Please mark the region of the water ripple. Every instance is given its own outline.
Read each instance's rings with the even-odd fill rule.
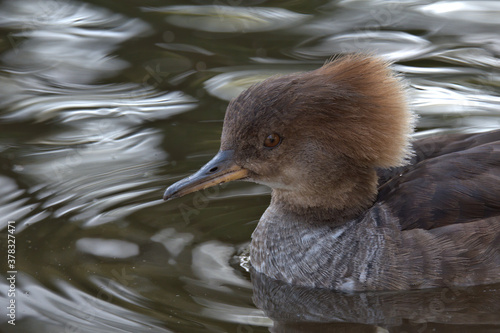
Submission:
[[[39,332],[41,324],[44,332],[62,333],[67,332],[109,333],[111,327],[115,330],[140,333],[147,332],[172,332],[158,324],[156,320],[135,310],[133,311],[109,302],[114,296],[106,294],[108,287],[103,291],[99,291],[96,296],[80,290],[62,279],[55,281],[55,290],[51,290],[32,277],[27,274],[19,273],[17,281],[17,301],[22,307],[22,311],[17,311],[16,331],[27,332]],[[5,290],[5,278],[1,278],[0,286]],[[0,300],[2,306],[4,301]]]
[[[54,212],[55,216],[60,217],[68,213],[76,214],[73,219],[94,222],[100,214],[114,206],[119,206],[157,189],[145,188],[148,184],[158,181],[158,176],[151,175],[151,170],[156,170],[165,163],[166,153],[157,148],[162,139],[157,131],[143,130],[136,133],[129,133],[121,138],[100,141],[83,145],[77,148],[71,147],[32,153],[19,157],[24,170],[19,173],[36,184],[46,184],[31,194],[43,202],[43,208],[55,208]],[[115,220],[124,214],[108,215],[106,221]],[[143,153],[148,150],[148,154]],[[108,218],[113,215],[113,219]]]
[[[441,1],[425,5],[419,7],[418,10],[425,14],[453,20],[457,19],[483,25],[487,24],[500,25],[499,17],[500,13],[500,3],[493,1]]]
[[[195,6],[183,5],[158,8],[144,8],[145,11],[153,11],[167,14],[166,21],[171,24],[181,27],[211,32],[223,33],[236,32],[254,32],[269,31],[279,29],[291,28],[307,20],[311,16],[294,12],[280,8],[244,7],[217,5],[201,5]]]
[[[194,107],[195,99],[180,92],[173,92],[165,93],[159,92],[149,87],[133,84],[115,84],[109,85],[86,87],[81,86],[70,88],[55,88],[49,93],[45,93],[36,87],[24,88],[24,94],[20,94],[10,98],[6,95],[11,91],[2,91],[5,87],[0,89],[0,96],[4,95],[6,98],[0,103],[7,111],[4,115],[0,115],[0,119],[4,121],[23,121],[27,120],[44,121],[57,117],[66,122],[91,118],[113,118],[114,122],[126,121],[130,125],[157,119],[163,119],[178,113],[186,111]]]
[[[76,248],[81,252],[89,254],[96,256],[112,258],[119,258],[121,259],[139,255],[139,247],[137,244],[120,240],[111,239],[91,238],[81,238],[76,241]]]
[[[390,31],[361,31],[336,35],[325,38],[313,45],[304,44],[297,48],[294,53],[300,56],[313,57],[329,57],[333,54],[339,54],[357,52],[364,52],[373,53],[393,61],[411,60],[419,57],[432,51],[435,47],[426,39],[410,34],[404,32]]]
[[[275,74],[283,74],[295,72],[297,71],[295,70],[282,71],[265,69],[259,69],[237,70],[233,68],[226,68],[227,73],[221,73],[204,82],[205,89],[212,95],[224,100],[228,101],[235,97],[253,84],[257,83]]]
[[[0,9],[0,26],[21,30],[9,34],[9,39],[13,47],[10,51],[2,53],[1,59],[7,71],[16,72],[36,72],[38,77],[65,85],[70,82],[79,83],[89,83],[99,79],[112,76],[128,66],[127,62],[116,57],[109,56],[122,42],[136,36],[146,34],[151,29],[148,24],[137,19],[128,19],[121,15],[86,4],[75,2],[51,1],[11,1],[5,2]]]

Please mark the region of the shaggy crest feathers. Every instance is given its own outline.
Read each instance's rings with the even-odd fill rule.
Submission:
[[[365,55],[347,55],[329,62],[311,74],[329,78],[328,82],[336,85],[339,90],[339,95],[351,100],[337,126],[332,130],[345,148],[347,154],[354,154],[353,158],[357,160],[364,160],[377,167],[391,167],[403,165],[407,163],[412,154],[410,137],[415,125],[415,115],[410,111],[406,97],[405,84],[390,68],[390,64],[382,59]]]

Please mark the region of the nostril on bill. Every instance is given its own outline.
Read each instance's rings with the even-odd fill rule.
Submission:
[[[218,167],[214,167],[210,169],[209,172],[209,173],[213,173],[217,171],[218,169]]]

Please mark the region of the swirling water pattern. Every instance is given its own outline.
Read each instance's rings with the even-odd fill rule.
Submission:
[[[1,310],[0,329],[7,332],[267,332],[274,322],[252,302],[252,283],[235,256],[245,248],[255,224],[268,203],[268,189],[254,184],[229,184],[164,204],[161,200],[162,191],[169,184],[197,169],[216,152],[226,103],[250,85],[272,75],[315,69],[335,54],[360,51],[374,53],[394,61],[394,68],[406,77],[412,108],[420,115],[417,135],[451,131],[482,131],[500,127],[500,70],[499,5],[493,1],[317,1],[299,5],[293,1],[197,1],[196,6],[174,1],[125,1],[19,0],[0,3],[0,221],[2,254],[7,252],[7,221],[16,221],[16,328],[7,323],[8,319]],[[0,309],[8,307],[6,268],[0,272]],[[388,317],[377,325],[394,325],[394,318]]]

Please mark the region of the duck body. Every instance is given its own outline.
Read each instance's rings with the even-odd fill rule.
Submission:
[[[314,71],[271,78],[248,89],[230,103],[225,117],[219,153],[195,174],[170,186],[163,197],[167,200],[232,180],[252,181],[272,187],[271,202],[253,233],[250,251],[252,265],[255,270],[275,279],[302,286],[350,291],[369,290],[396,290],[473,285],[500,282],[500,130],[477,134],[459,134],[430,137],[412,142],[411,137],[415,119],[407,106],[404,85],[383,60],[366,55],[350,55],[333,61]]]
[[[291,213],[273,201],[262,217],[252,237],[251,252],[252,264],[255,270],[275,279],[298,285],[347,291],[376,290],[400,290],[460,286],[494,283],[500,281],[500,130],[481,134],[431,137],[414,142],[416,153],[409,166],[389,170],[379,170],[378,198],[370,208],[354,219],[338,224],[333,216],[331,221],[322,221],[317,218]]]

